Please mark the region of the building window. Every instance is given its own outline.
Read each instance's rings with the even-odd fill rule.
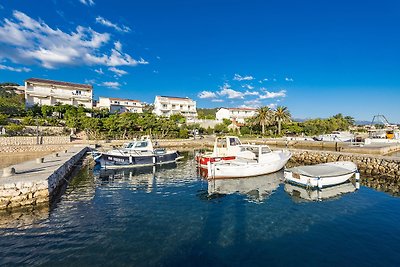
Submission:
[[[79,90],[76,90],[75,94],[77,95],[81,95],[83,93]]]
[[[164,104],[161,106],[165,109],[168,107],[166,106],[168,105]]]

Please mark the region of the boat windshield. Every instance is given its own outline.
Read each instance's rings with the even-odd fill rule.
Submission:
[[[257,155],[258,153],[258,147],[254,146],[242,146],[240,151],[243,152],[248,151],[252,152]]]
[[[229,140],[230,146],[234,146],[241,145],[241,143],[239,139],[237,138],[231,137],[233,138],[229,138]]]
[[[148,142],[146,141],[138,141],[140,142],[136,142],[135,147],[136,148],[144,148],[148,146]]]
[[[271,152],[271,149],[270,148],[265,146],[266,147],[262,147],[261,150],[261,154],[266,154]]]

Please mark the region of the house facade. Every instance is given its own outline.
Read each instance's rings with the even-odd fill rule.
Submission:
[[[216,117],[217,121],[223,121],[223,119],[229,119],[240,123],[244,123],[247,118],[250,118],[256,115],[257,113],[256,109],[252,108],[220,108],[216,113]]]
[[[36,104],[41,105],[48,105],[53,106],[58,103],[71,105],[76,106],[82,105],[87,108],[92,108],[93,89],[92,85],[85,84],[81,84],[59,81],[42,79],[34,78],[30,78],[25,81],[25,96],[26,106],[28,107],[32,106]]]
[[[143,103],[138,100],[124,99],[119,98],[99,97],[99,100],[97,104],[97,108],[107,108],[110,112],[111,113],[122,113],[126,112],[137,113],[143,113]]]
[[[174,114],[180,114],[187,118],[187,122],[192,122],[196,120],[197,116],[196,101],[186,97],[185,98],[181,97],[161,96],[156,96],[154,103],[154,111],[153,111],[156,115],[161,116],[169,117]]]

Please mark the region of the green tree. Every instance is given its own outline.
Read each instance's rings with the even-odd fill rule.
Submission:
[[[265,133],[265,126],[271,125],[273,120],[273,112],[269,107],[265,106],[257,109],[257,115],[255,115],[253,123],[256,124],[261,125],[263,136]]]
[[[274,117],[278,124],[278,135],[281,135],[281,124],[285,122],[289,122],[291,119],[291,115],[287,107],[282,106],[278,106],[275,111],[274,113]]]

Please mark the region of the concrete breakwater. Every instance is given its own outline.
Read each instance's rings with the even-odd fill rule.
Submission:
[[[49,202],[51,198],[57,191],[60,185],[63,184],[64,179],[71,171],[75,165],[86,153],[89,148],[80,146],[78,147],[72,147],[65,151],[53,154],[33,161],[29,161],[5,168],[0,173],[0,209],[11,209],[19,207]]]
[[[387,180],[400,180],[400,158],[398,157],[378,156],[374,155],[349,153],[325,151],[307,150],[299,150],[291,149],[292,157],[290,161],[291,164],[300,165],[306,164],[307,165],[339,161],[351,161],[358,165],[360,173],[369,176],[378,176],[386,179]]]

